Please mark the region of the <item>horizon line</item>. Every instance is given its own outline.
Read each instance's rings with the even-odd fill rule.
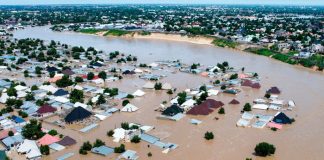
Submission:
[[[54,5],[58,6],[71,5],[93,5],[189,5],[187,6],[194,5],[220,5],[239,6],[309,6],[320,7],[324,7],[324,4],[317,4],[319,5],[313,4],[251,4],[247,4],[241,3],[236,4],[232,3],[233,4],[221,3],[192,3],[188,4],[180,3],[97,3],[91,4],[93,3],[86,4],[88,3],[81,4],[83,3],[77,4],[79,3],[62,4],[63,3],[59,4],[0,4],[0,6],[49,6]]]

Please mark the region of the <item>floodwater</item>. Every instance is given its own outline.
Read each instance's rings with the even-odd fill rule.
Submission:
[[[242,92],[236,96],[221,94],[213,98],[223,101],[225,105],[226,115],[218,115],[217,110],[208,116],[187,116],[177,122],[155,119],[159,113],[154,111],[161,102],[172,98],[163,91],[148,91],[144,97],[131,100],[132,103],[140,108],[136,113],[117,113],[101,122],[99,127],[87,133],[83,134],[75,130],[61,129],[47,124],[43,125],[48,128],[54,127],[58,132],[75,138],[79,143],[62,151],[54,153],[44,159],[53,159],[68,152],[74,152],[75,156],[71,159],[108,159],[91,153],[83,157],[77,153],[82,141],[94,142],[97,137],[104,140],[108,146],[119,146],[106,136],[106,132],[123,122],[132,122],[156,126],[154,130],[148,133],[159,136],[165,141],[179,144],[178,148],[166,154],[161,153],[162,150],[154,146],[148,147],[146,142],[135,144],[126,143],[126,148],[137,151],[141,159],[180,160],[184,159],[193,160],[199,159],[212,160],[220,159],[225,160],[250,158],[257,159],[263,159],[253,155],[254,146],[258,143],[264,141],[274,144],[277,149],[275,155],[266,159],[324,159],[324,123],[320,121],[324,118],[324,73],[316,72],[301,67],[293,66],[269,59],[269,58],[238,51],[219,48],[208,45],[200,45],[182,42],[140,39],[110,38],[74,33],[66,33],[52,32],[46,27],[35,27],[17,31],[13,34],[15,38],[39,38],[45,40],[53,40],[72,45],[87,47],[91,46],[108,52],[117,50],[137,56],[140,62],[152,62],[156,60],[172,60],[179,59],[185,63],[200,63],[204,65],[213,65],[219,62],[227,61],[235,68],[245,67],[246,71],[257,72],[261,78],[262,89],[258,90],[244,88]],[[293,111],[289,111],[285,113],[297,120],[294,124],[284,126],[283,130],[274,132],[269,129],[239,128],[235,126],[244,103],[249,102],[258,97],[262,97],[267,89],[272,86],[277,86],[282,90],[281,99],[294,100],[297,106]],[[181,73],[175,74],[169,74],[161,82],[168,82],[180,90],[189,87],[196,87],[201,84],[208,83],[208,78]],[[123,81],[110,83],[107,86],[116,86],[125,91],[133,92],[146,82],[135,77],[127,77]],[[212,131],[216,137],[211,141],[207,141],[203,138],[205,131]],[[234,97],[242,103],[236,106],[226,105]],[[189,123],[190,118],[202,120],[202,124],[197,126]],[[263,111],[267,114],[274,114],[274,111]],[[150,158],[146,157],[148,152],[154,155]],[[118,155],[107,157],[114,160]],[[219,120],[213,120],[217,116]]]

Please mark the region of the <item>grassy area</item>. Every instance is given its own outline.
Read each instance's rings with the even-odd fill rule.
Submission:
[[[299,53],[297,52],[293,52],[293,51],[286,54],[283,54],[278,52],[272,51],[268,49],[262,48],[261,49],[257,48],[249,48],[244,51],[246,51],[251,52],[256,54],[265,56],[270,57],[277,60],[290,64],[299,64],[305,67],[310,68],[316,66],[318,67],[318,70],[323,70],[324,68],[324,56],[320,55],[314,55],[309,58],[301,59],[297,59],[293,58],[294,54]]]
[[[275,52],[274,52],[268,49],[260,48],[262,49],[256,48],[249,48],[247,49],[246,50],[246,51],[251,52],[256,54],[265,56],[269,57],[274,55],[277,53]]]
[[[150,35],[151,35],[151,32],[145,31],[142,31],[138,32],[138,34],[143,36]]]
[[[103,30],[93,29],[80,29],[79,32],[89,34],[95,34]]]
[[[235,48],[237,45],[237,43],[230,40],[222,39],[217,39],[219,38],[215,39],[214,39],[212,43],[213,44],[216,46],[220,47],[224,47]]]
[[[113,30],[109,30],[103,35],[106,36],[110,35],[113,36],[121,36],[126,35],[131,33],[133,32],[121,30],[111,29]]]

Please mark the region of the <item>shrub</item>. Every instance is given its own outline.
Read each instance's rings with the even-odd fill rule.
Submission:
[[[225,84],[224,86],[223,84],[221,87],[221,90],[225,90],[226,88]]]
[[[115,153],[121,153],[125,152],[125,146],[126,145],[122,144],[118,147],[115,147],[114,150]]]
[[[258,144],[257,144],[254,150],[255,150],[256,155],[265,157],[269,155],[274,154],[276,149],[274,146],[275,145],[270,144],[266,142],[262,142]]]
[[[129,100],[125,100],[122,102],[122,106],[125,106],[130,103]]]
[[[59,133],[55,130],[53,129],[49,131],[48,134],[52,135],[53,136],[57,135]]]
[[[92,148],[92,146],[88,140],[86,143],[85,141],[81,147],[81,149],[88,151],[90,151]]]
[[[79,154],[86,155],[87,155],[87,151],[81,148],[79,150]]]
[[[114,133],[114,131],[113,130],[109,130],[107,133],[107,136],[112,137]]]
[[[152,157],[152,153],[150,151],[147,155],[148,157]]]
[[[171,89],[167,91],[167,94],[171,94],[169,95],[173,94],[173,92]]]
[[[160,82],[156,83],[155,84],[154,86],[155,90],[161,90],[162,88],[162,83],[158,83]]]
[[[83,82],[83,78],[78,76],[76,77],[75,78],[75,82],[78,83],[82,83]]]
[[[45,155],[49,155],[50,153],[49,146],[47,145],[42,145],[41,144],[40,149],[41,154]]]
[[[220,114],[225,114],[225,109],[222,107],[221,107],[218,112]]]
[[[10,130],[8,133],[8,137],[9,135],[10,137],[14,135],[14,132]]]
[[[126,129],[124,130],[129,130],[130,129],[129,124],[128,122],[124,122],[122,123],[121,124],[121,128]]]
[[[126,98],[133,99],[135,97],[131,94],[128,94]]]
[[[269,93],[266,93],[264,97],[269,99],[271,96]]]
[[[251,111],[252,110],[251,107],[250,103],[246,103],[243,108],[243,111]]]
[[[138,135],[137,135],[133,136],[133,138],[131,140],[132,143],[138,143],[142,140],[141,139]]]
[[[93,147],[99,147],[105,145],[105,142],[101,141],[103,140],[97,139],[96,138],[95,144],[94,142]]]
[[[215,137],[214,136],[212,132],[208,132],[208,130],[205,134],[204,138],[207,140],[211,140]]]

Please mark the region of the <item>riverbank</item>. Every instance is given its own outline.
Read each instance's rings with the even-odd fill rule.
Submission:
[[[126,34],[119,36],[107,35],[105,31],[103,32],[99,32],[95,33],[95,35],[102,36],[109,36],[127,38],[146,39],[165,40],[169,41],[186,42],[196,44],[208,45],[212,45],[214,38],[211,37],[199,36],[190,37],[186,35],[175,34],[157,33],[152,33],[145,35],[141,34],[138,32],[134,32],[127,34]]]
[[[184,42],[202,45],[209,45],[217,47],[242,51],[246,53],[251,53],[263,56],[292,65],[302,67],[313,71],[324,72],[323,67],[324,69],[324,57],[319,55],[315,55],[309,58],[299,59],[294,58],[293,52],[286,54],[281,53],[272,51],[269,49],[257,47],[256,45],[241,44],[227,40],[209,36],[191,36],[178,34],[166,33],[157,33],[141,34],[141,32],[129,32],[125,31],[120,34],[118,31],[110,33],[106,31],[102,31],[98,32],[87,32],[89,33],[81,32],[82,33],[89,34],[93,34],[98,36],[107,37],[105,36],[114,37],[118,37],[130,39],[134,38],[137,39],[146,39],[163,40],[180,42]]]

